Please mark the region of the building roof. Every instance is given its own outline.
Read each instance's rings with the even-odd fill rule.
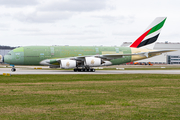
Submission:
[[[1,46],[0,44],[0,49],[15,49],[16,47],[5,46]]]
[[[165,43],[161,42],[157,42],[154,47],[154,49],[180,49],[180,43],[176,43],[166,42]]]

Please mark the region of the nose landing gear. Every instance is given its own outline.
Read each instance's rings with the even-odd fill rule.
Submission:
[[[14,72],[16,71],[16,69],[14,65],[11,65],[12,67],[11,71]]]
[[[11,71],[14,72],[17,70],[14,68],[12,68]]]

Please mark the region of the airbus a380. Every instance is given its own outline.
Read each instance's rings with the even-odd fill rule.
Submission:
[[[11,70],[12,72],[16,71],[14,65],[40,65],[55,66],[59,67],[63,69],[71,69],[73,68],[75,72],[80,71],[89,71],[93,72],[96,70],[91,67],[117,65],[130,62],[148,58],[158,55],[159,55],[165,52],[170,52],[174,50],[153,50],[153,46],[157,40],[161,30],[166,20],[166,17],[159,17],[154,20],[141,36],[136,40],[128,47],[112,47],[80,46],[34,46],[20,47],[15,49],[11,51],[6,55],[2,58],[2,61],[9,64],[13,66]]]

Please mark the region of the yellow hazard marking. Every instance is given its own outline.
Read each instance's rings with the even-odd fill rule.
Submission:
[[[3,73],[3,76],[6,76],[7,74],[8,73]]]
[[[3,76],[11,76],[11,74],[9,73],[3,73]]]
[[[39,69],[43,69],[41,68],[36,68]]]
[[[11,74],[9,73],[7,73],[7,76],[11,76]]]
[[[33,68],[36,69],[43,69],[41,68]]]

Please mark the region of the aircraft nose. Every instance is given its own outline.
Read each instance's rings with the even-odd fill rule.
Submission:
[[[9,56],[5,55],[2,59],[3,62],[6,63],[10,63],[10,59]]]

